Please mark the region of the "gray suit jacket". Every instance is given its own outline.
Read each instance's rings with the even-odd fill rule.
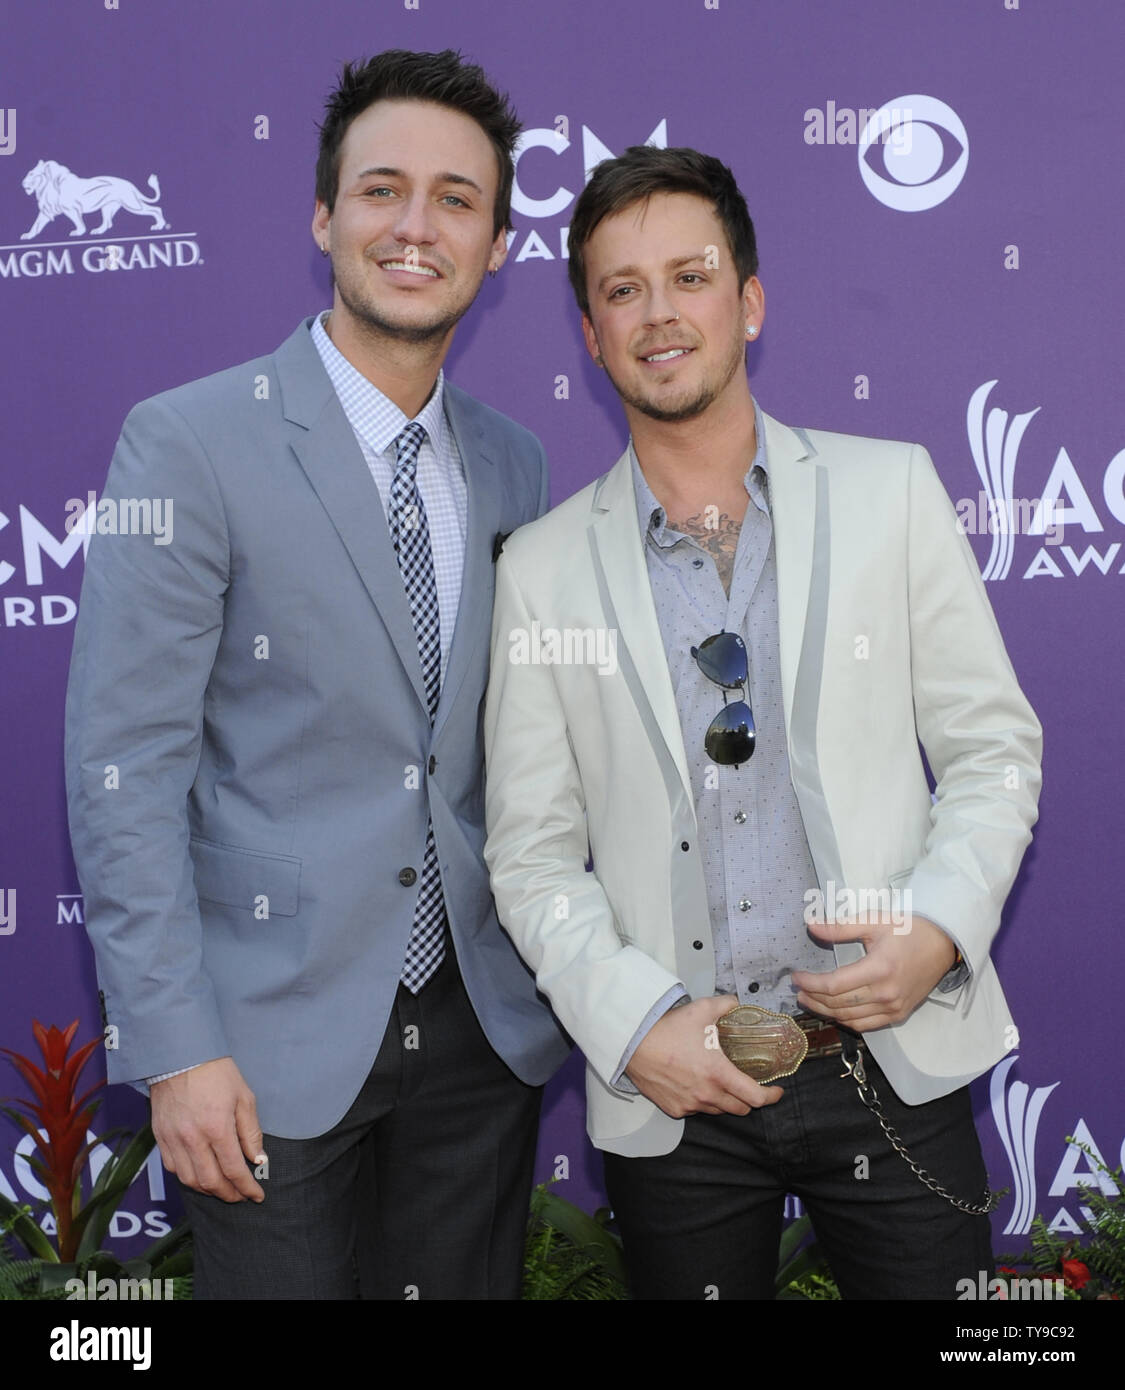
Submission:
[[[89,546],[67,698],[67,776],[72,840],[108,1023],[116,1029],[116,1047],[107,1052],[110,1081],[131,1081],[231,1054],[254,1091],[264,1131],[290,1139],[319,1135],[341,1119],[362,1086],[385,1032],[412,923],[429,813],[432,817],[453,941],[466,988],[493,1047],[526,1083],[543,1083],[564,1059],[568,1044],[496,918],[483,860],[483,761],[481,731],[494,577],[493,539],[542,513],[548,498],[543,450],[530,433],[447,384],[445,400],[468,480],[468,533],[460,607],[435,725],[430,728],[415,635],[380,498],[304,323],[275,353],[137,405],[125,423],[102,497],[170,499],[172,542],[156,545],[154,535],[94,535]]]

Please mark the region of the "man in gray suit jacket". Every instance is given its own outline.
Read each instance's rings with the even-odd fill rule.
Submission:
[[[392,52],[344,70],[322,126],[313,235],[335,272],[332,312],[304,322],[276,353],[141,403],[126,420],[104,496],[164,499],[167,534],[92,537],[66,704],[70,824],[110,1038],[109,1079],[151,1086],[153,1126],[165,1163],[180,1179],[195,1233],[197,1297],[337,1298],[372,1297],[516,1298],[541,1086],[565,1056],[568,1044],[496,919],[483,861],[482,722],[496,537],[541,514],[547,503],[546,461],[534,436],[445,383],[440,369],[458,321],[505,256],[516,120],[506,100],[457,55]]]

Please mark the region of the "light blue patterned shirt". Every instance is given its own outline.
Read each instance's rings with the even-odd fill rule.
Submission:
[[[444,374],[440,372],[431,396],[415,418],[427,433],[419,452],[416,477],[429,532],[439,609],[442,679],[446,670],[459,604],[467,530],[467,487],[462,462],[452,430],[444,412]],[[362,451],[387,515],[391,485],[397,462],[395,439],[411,420],[340,353],[324,328],[327,312],[314,320],[310,334]]]
[[[757,452],[744,478],[749,501],[741,526],[728,597],[711,556],[692,538],[671,528],[630,447],[639,531],[681,724],[695,806],[716,964],[716,991],[779,1012],[800,1012],[790,977],[794,970],[821,972],[836,968],[833,951],[810,936],[803,919],[806,891],[818,883],[790,774],[780,675],[776,562],[768,497],[768,467],[763,419],[755,401]],[[747,646],[749,674],[747,697],[758,729],[755,753],[740,767],[715,766],[703,747],[706,729],[723,704],[723,692],[700,671],[689,649],[721,630],[738,632]],[[671,1007],[688,997],[678,986],[657,1001],[631,1041],[613,1082],[621,1091],[636,1091],[623,1071],[646,1032]],[[734,690],[727,699],[745,698]]]

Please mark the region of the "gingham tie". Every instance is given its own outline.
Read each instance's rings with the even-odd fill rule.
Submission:
[[[427,432],[416,422],[410,422],[396,439],[397,465],[391,487],[392,538],[416,634],[431,726],[436,714],[440,691],[440,632],[438,600],[426,514],[416,483],[418,454]],[[400,981],[416,995],[439,967],[445,955],[444,932],[446,917],[432,821],[428,819],[423,865],[413,924]]]

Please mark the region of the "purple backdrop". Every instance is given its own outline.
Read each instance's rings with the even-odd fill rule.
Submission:
[[[1076,1229],[1090,1165],[1065,1137],[1085,1138],[1115,1168],[1125,1132],[1115,1007],[1123,950],[1111,906],[1113,866],[1122,851],[1121,597],[1125,570],[1125,416],[1121,408],[1123,270],[1109,255],[1110,228],[1125,209],[1120,180],[1125,140],[1116,108],[1125,16],[1116,0],[1093,0],[1069,13],[1019,0],[956,0],[904,10],[900,1],[738,0],[377,0],[243,0],[150,8],[113,0],[51,0],[6,16],[0,98],[0,295],[5,327],[5,446],[0,485],[0,638],[6,778],[0,857],[0,1044],[30,1051],[30,1022],[82,1020],[81,1040],[97,1032],[96,984],[66,837],[61,748],[63,698],[82,563],[79,534],[65,532],[66,501],[100,489],[122,418],[137,399],[271,349],[330,296],[327,275],[310,237],[316,118],[341,60],[389,47],[462,48],[511,91],[526,126],[509,263],[460,328],[448,367],[457,383],[536,430],[549,450],[556,502],[604,471],[623,447],[621,412],[585,354],[562,263],[568,214],[588,163],[635,142],[697,145],[732,164],[757,222],[769,310],[763,337],[750,353],[754,388],[768,411],[793,424],[924,441],[965,516],[1020,680],[1046,727],[1042,817],[995,952],[1022,1036],[1015,1051],[974,1092],[993,1182],[1011,1189],[996,1217],[996,1248],[1018,1248],[1036,1210],[1058,1229]],[[154,173],[167,230],[126,209],[100,237],[93,217],[79,237],[61,214],[26,239],[38,207],[22,182],[41,159],[128,180],[148,195]],[[570,1166],[561,1191],[590,1206],[600,1200],[600,1165],[584,1140],[580,1069],[572,1062],[550,1089],[538,1176]],[[128,1254],[176,1214],[153,1164],[114,1232]],[[37,1184],[13,1151],[19,1132],[0,1119],[0,1192],[25,1200]],[[112,1089],[97,1126],[138,1122],[144,1107],[126,1088]],[[1018,535],[984,535],[988,496],[1012,501]],[[886,112],[885,140],[862,137]],[[4,1065],[0,1096],[19,1089]]]

